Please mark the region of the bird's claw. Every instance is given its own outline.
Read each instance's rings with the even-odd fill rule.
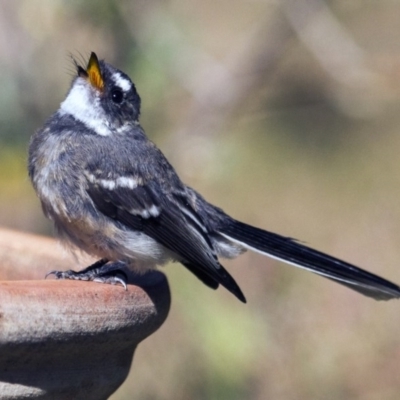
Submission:
[[[48,276],[53,275],[54,275],[57,280],[60,279],[66,279],[85,280],[91,280],[89,276],[85,274],[81,274],[78,272],[72,270],[62,271],[54,270],[44,275],[46,280]]]
[[[111,274],[107,275],[107,274],[95,277],[93,280],[93,282],[103,283],[115,285],[120,285],[126,290],[127,290],[126,277],[122,274],[116,273],[118,274],[112,275]]]
[[[127,291],[127,277],[124,272],[112,268],[112,265],[105,265],[99,268],[90,269],[90,267],[84,270],[80,271],[75,271],[71,270],[61,271],[55,270],[51,271],[45,275],[45,280],[49,276],[54,275],[56,280],[63,279],[78,280],[87,281],[91,281],[95,282],[116,285],[121,285]]]

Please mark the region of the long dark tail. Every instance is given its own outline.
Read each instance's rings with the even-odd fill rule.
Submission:
[[[284,237],[231,219],[230,222],[226,223],[219,231],[223,236],[242,245],[247,248],[261,253],[328,278],[370,297],[379,300],[387,300],[400,297],[400,287],[380,277],[359,268],[353,265],[307,247],[290,238]]]

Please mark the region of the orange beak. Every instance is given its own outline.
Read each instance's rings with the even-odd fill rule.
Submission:
[[[88,78],[93,87],[99,90],[100,91],[102,91],[104,87],[104,81],[101,72],[98,59],[96,53],[92,52],[90,57],[88,63],[86,71],[88,76]]]

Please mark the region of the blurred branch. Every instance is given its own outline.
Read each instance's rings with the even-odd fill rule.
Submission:
[[[184,152],[188,159],[183,160],[184,165],[192,165],[195,158],[198,165],[208,161],[206,155],[210,154],[207,137],[212,136],[221,130],[223,126],[246,102],[265,76],[272,73],[286,48],[287,43],[292,37],[292,33],[284,25],[273,22],[269,23],[265,17],[258,25],[244,35],[242,39],[226,58],[223,63],[207,62],[198,65],[197,69],[193,71],[190,86],[193,99],[185,119],[179,127],[172,140],[171,147],[180,149],[185,144]],[[194,164],[193,169],[199,168]]]
[[[280,3],[285,16],[289,23],[305,46],[309,49],[320,64],[330,76],[341,84],[357,86],[360,84],[367,84],[376,75],[367,65],[367,57],[364,51],[357,44],[351,35],[335,16],[324,0],[284,0]]]
[[[147,57],[156,58],[155,53],[145,51],[157,41],[157,48],[167,48],[173,53],[169,56],[168,71],[180,85],[190,92],[192,99],[184,118],[170,139],[169,146],[173,151],[167,150],[175,165],[184,164],[186,175],[199,170],[212,156],[210,138],[242,107],[257,87],[265,83],[265,75],[270,75],[286,50],[289,42],[294,36],[298,37],[318,61],[329,78],[327,83],[326,94],[344,113],[358,116],[378,110],[382,103],[382,95],[386,97],[382,77],[368,66],[368,57],[345,28],[338,20],[323,0],[283,0],[279,5],[287,23],[281,20],[277,12],[268,12],[259,18],[257,25],[242,34],[240,42],[236,42],[229,54],[220,62],[203,50],[190,43],[180,31],[162,4],[158,2],[142,4],[142,17],[139,23],[132,24],[125,6],[120,6],[120,12],[136,41]]]
[[[390,90],[385,83],[385,77],[372,69],[368,65],[369,58],[367,53],[358,45],[351,34],[338,19],[324,0],[282,0],[280,4],[284,14],[295,33],[306,47],[313,55],[330,78],[335,81],[328,88],[332,98],[344,113],[356,117],[369,115],[380,110]]]
[[[186,118],[181,123],[171,140],[170,147],[174,149],[172,153],[179,156],[179,160],[185,165],[186,173],[188,164],[194,169],[205,162],[209,153],[207,144],[209,141],[208,137],[219,131],[221,127],[244,102],[268,71],[272,71],[275,67],[293,34],[289,28],[277,20],[275,14],[272,19],[270,14],[260,17],[258,24],[243,34],[240,42],[235,45],[230,53],[223,62],[218,61],[202,50],[190,44],[174,25],[172,20],[157,2],[146,3],[147,12],[143,13],[142,26],[134,26],[128,19],[129,13],[121,7],[121,11],[139,46],[145,49],[152,36],[155,29],[163,32],[162,40],[175,42],[168,47],[175,52],[170,58],[171,62],[169,70],[177,81],[191,93],[193,100],[190,105]],[[182,159],[182,155],[191,159],[190,163]]]

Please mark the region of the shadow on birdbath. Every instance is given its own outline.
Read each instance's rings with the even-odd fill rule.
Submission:
[[[161,272],[155,271],[136,278],[132,275],[128,277],[128,291],[119,286],[77,281],[43,280],[45,269],[68,269],[75,263],[70,257],[60,258],[60,249],[53,240],[1,229],[0,234],[0,277],[13,280],[0,280],[0,399],[88,399],[107,399],[123,382],[128,374],[135,349],[140,342],[159,328],[167,316],[170,304],[170,295],[167,280]],[[15,280],[19,278],[34,279],[37,275],[41,275],[42,280]],[[25,260],[30,260],[29,266]]]

